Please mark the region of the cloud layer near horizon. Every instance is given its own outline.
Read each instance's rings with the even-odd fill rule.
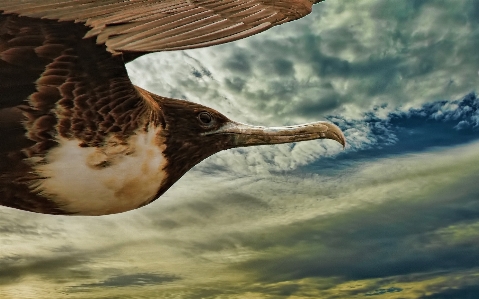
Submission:
[[[394,287],[409,293],[439,286],[437,280],[444,271],[456,279],[456,286],[467,286],[476,283],[467,273],[478,273],[478,266],[473,261],[478,249],[479,210],[476,185],[479,163],[476,143],[419,154],[411,154],[355,163],[344,168],[343,176],[299,175],[287,174],[237,178],[232,174],[224,177],[205,176],[199,171],[190,172],[159,201],[146,208],[132,212],[104,217],[55,217],[18,212],[10,209],[2,210],[2,265],[0,273],[0,294],[5,298],[14,298],[21,286],[29,286],[30,295],[55,290],[74,298],[85,298],[109,296],[166,297],[174,294],[183,298],[215,298],[221,294],[244,294],[249,291],[259,297],[277,292],[335,299],[334,294],[356,295]],[[349,291],[344,290],[345,285],[357,285]],[[312,294],[314,285],[320,286]]]

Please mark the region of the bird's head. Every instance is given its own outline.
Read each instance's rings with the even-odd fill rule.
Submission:
[[[325,138],[335,140],[345,147],[345,139],[343,133],[336,125],[326,122],[318,122],[300,125],[283,127],[271,127],[251,126],[233,121],[215,110],[205,106],[186,101],[166,98],[158,98],[163,120],[159,137],[166,146],[163,153],[167,159],[166,170],[168,178],[160,193],[165,191],[184,174],[195,165],[204,159],[220,151],[232,148],[260,145],[287,143]]]

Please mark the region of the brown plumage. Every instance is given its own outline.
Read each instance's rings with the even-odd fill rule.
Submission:
[[[80,0],[34,0],[20,1],[0,0],[0,115],[0,205],[42,213],[99,215],[126,211],[149,203],[162,194],[188,170],[205,158],[221,150],[239,146],[288,142],[321,138],[331,138],[345,145],[342,133],[333,125],[322,123],[280,131],[268,131],[262,128],[245,128],[210,108],[188,102],[160,97],[133,85],[129,79],[125,67],[126,63],[148,52],[202,47],[227,42],[252,35],[276,25],[302,17],[310,12],[313,2],[306,0],[153,0],[131,1],[109,0],[100,1]],[[138,164],[136,175],[128,176],[117,171]]]

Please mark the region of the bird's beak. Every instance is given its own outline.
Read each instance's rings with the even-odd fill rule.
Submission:
[[[205,133],[205,135],[216,134],[231,134],[230,147],[240,147],[297,142],[318,139],[331,139],[340,143],[344,148],[346,143],[344,135],[339,127],[331,123],[325,122],[317,122],[300,125],[281,127],[270,127],[254,126],[233,122],[229,122],[219,129],[211,132]]]

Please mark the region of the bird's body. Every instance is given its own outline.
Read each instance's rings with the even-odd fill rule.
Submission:
[[[123,141],[114,135],[109,136],[105,141],[104,145],[97,147],[78,147],[82,140],[60,138],[57,146],[51,149],[45,157],[45,164],[36,163],[33,169],[35,174],[42,178],[32,182],[35,190],[54,201],[64,210],[73,211],[81,211],[82,214],[97,215],[116,213],[127,211],[146,204],[154,199],[167,177],[165,169],[167,161],[162,151],[162,145],[158,143],[156,136],[161,135],[160,128],[149,127],[149,131],[139,130],[129,138]]]
[[[123,212],[146,205],[160,196],[193,166],[205,158],[221,150],[241,146],[290,142],[320,138],[330,138],[344,144],[344,137],[338,128],[328,122],[278,129],[246,126],[232,121],[213,109],[189,102],[161,97],[135,86],[130,82],[124,64],[146,52],[199,47],[241,38],[305,14],[309,1],[272,1],[283,6],[271,6],[268,1],[260,2],[268,8],[255,12],[258,4],[252,6],[250,1],[128,1],[110,0],[93,2],[84,0],[72,1],[23,1],[15,5],[10,1],[0,0],[0,70],[0,205],[41,213],[63,214],[100,215]],[[133,10],[124,12],[126,5]],[[241,14],[242,9],[251,12]]]

